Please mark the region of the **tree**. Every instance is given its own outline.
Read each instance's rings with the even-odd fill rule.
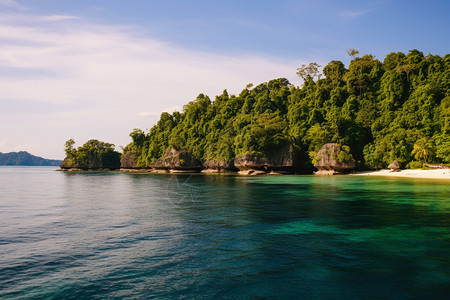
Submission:
[[[69,140],[65,142],[65,153],[67,157],[72,157],[74,153],[74,149],[73,144],[74,146],[75,142],[73,139],[69,139]]]
[[[64,168],[75,168],[87,170],[106,169],[120,169],[120,163],[121,153],[114,150],[114,144],[102,142],[94,139],[90,140],[83,145],[75,150],[73,147],[74,142],[73,139],[69,139],[66,143],[66,158],[63,163]]]
[[[334,82],[340,81],[347,70],[346,69],[343,63],[339,61],[333,60],[323,68],[323,72],[326,77],[330,79]]]
[[[312,81],[314,77],[319,75],[319,68],[321,67],[318,63],[314,62],[312,63],[307,64],[309,65],[303,64],[299,69],[298,67],[297,72],[296,74],[300,77],[306,82]]]
[[[356,59],[354,58],[360,53],[357,49],[353,48],[349,48],[351,49],[347,49],[346,52],[352,59]]]
[[[430,156],[434,154],[433,149],[432,143],[430,139],[426,137],[419,139],[414,145],[413,152],[412,150],[411,155],[413,155],[415,159],[421,161],[423,160],[425,164],[429,163],[427,161]]]
[[[188,103],[181,112],[163,113],[155,126],[146,134],[136,129],[130,134],[132,141],[123,151],[137,156],[136,163],[138,167],[147,167],[160,158],[168,147],[186,150],[198,160],[222,160],[231,161],[238,155],[251,151],[264,155],[271,150],[290,144],[303,160],[299,163],[306,169],[313,168],[307,153],[317,151],[326,143],[331,142],[349,146],[358,165],[373,168],[387,167],[395,158],[405,166],[413,167],[412,160],[418,159],[440,163],[450,163],[450,135],[450,75],[450,53],[444,56],[430,55],[426,56],[414,49],[407,55],[400,52],[388,54],[382,62],[370,54],[358,57],[359,50],[348,48],[347,53],[353,58],[347,68],[339,61],[331,61],[322,69],[326,78],[315,83],[320,67],[317,63],[303,64],[296,72],[305,81],[302,87],[294,87],[283,77],[258,84],[253,87],[248,86],[237,96],[229,94],[226,90],[212,102],[206,95],[200,94],[195,100]],[[429,146],[422,147],[419,141],[426,136]]]
[[[129,135],[132,139],[134,144],[138,147],[141,147],[143,144],[145,140],[145,133],[140,129],[135,128]]]
[[[415,65],[413,64],[408,64],[404,65],[400,65],[396,67],[396,71],[399,73],[401,73],[405,72],[407,76],[407,81],[409,81],[409,74],[415,69]]]
[[[393,52],[391,53],[389,53],[385,58],[383,63],[386,70],[391,70],[395,69],[398,65],[400,65],[404,58],[405,58],[405,54],[401,52],[396,52],[398,53]]]

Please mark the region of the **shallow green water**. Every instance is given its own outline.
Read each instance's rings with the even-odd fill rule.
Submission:
[[[393,178],[336,176],[332,177],[297,176],[249,177],[214,175],[180,175],[104,173],[56,173],[50,168],[0,168],[0,299],[63,298],[67,299],[118,298],[138,299],[145,298],[171,299],[248,298],[354,299],[446,298],[450,290],[450,188],[448,181]]]

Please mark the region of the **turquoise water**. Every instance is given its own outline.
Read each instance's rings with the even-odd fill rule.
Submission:
[[[180,299],[241,298],[360,299],[438,299],[447,298],[450,291],[450,186],[447,181],[410,179],[342,176],[326,177],[303,176],[243,177],[231,175],[188,175],[97,173],[65,173],[42,167],[1,167],[0,172],[0,299]]]

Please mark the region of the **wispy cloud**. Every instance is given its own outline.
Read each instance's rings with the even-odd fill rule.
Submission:
[[[74,19],[78,19],[80,18],[76,16],[64,15],[51,15],[49,16],[45,16],[39,17],[40,20],[45,21],[53,22],[56,21],[60,21]]]
[[[345,10],[347,11],[342,11],[338,12],[337,16],[342,19],[347,20],[352,20],[356,18],[358,18],[371,12],[371,10]]]
[[[22,10],[27,8],[26,7],[18,3],[17,1],[13,0],[0,0],[0,8],[1,6],[11,8],[18,9]]]
[[[255,84],[279,77],[286,77],[296,84],[300,84],[294,72],[302,62],[283,61],[275,58],[251,55],[229,56],[188,50],[151,38],[139,35],[139,30],[98,24],[87,24],[85,20],[70,16],[43,16],[29,15],[21,21],[19,17],[0,20],[0,68],[14,71],[15,77],[0,72],[0,101],[23,103],[34,102],[57,106],[58,110],[49,108],[49,113],[44,115],[41,109],[37,115],[28,110],[24,111],[18,106],[10,106],[10,115],[0,118],[0,128],[12,128],[1,136],[11,144],[44,145],[36,148],[37,154],[43,149],[50,149],[48,155],[61,158],[64,140],[73,137],[80,142],[93,138],[108,140],[118,145],[126,145],[129,141],[128,133],[134,128],[148,129],[168,107],[178,109],[202,92],[212,97],[227,89],[231,93],[239,93],[250,81]],[[29,24],[24,19],[33,19],[35,23]],[[58,27],[48,21],[58,21]]]
[[[20,26],[33,26],[40,23],[51,22],[59,22],[63,21],[81,19],[77,16],[63,15],[57,15],[39,16],[31,15],[20,13],[0,13],[1,23],[6,24],[6,23],[13,24],[20,24]]]

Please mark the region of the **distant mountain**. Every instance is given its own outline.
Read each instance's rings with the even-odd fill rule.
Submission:
[[[17,166],[58,166],[62,162],[61,160],[45,159],[41,157],[35,156],[25,151],[19,151],[21,152],[0,153],[0,165]]]

